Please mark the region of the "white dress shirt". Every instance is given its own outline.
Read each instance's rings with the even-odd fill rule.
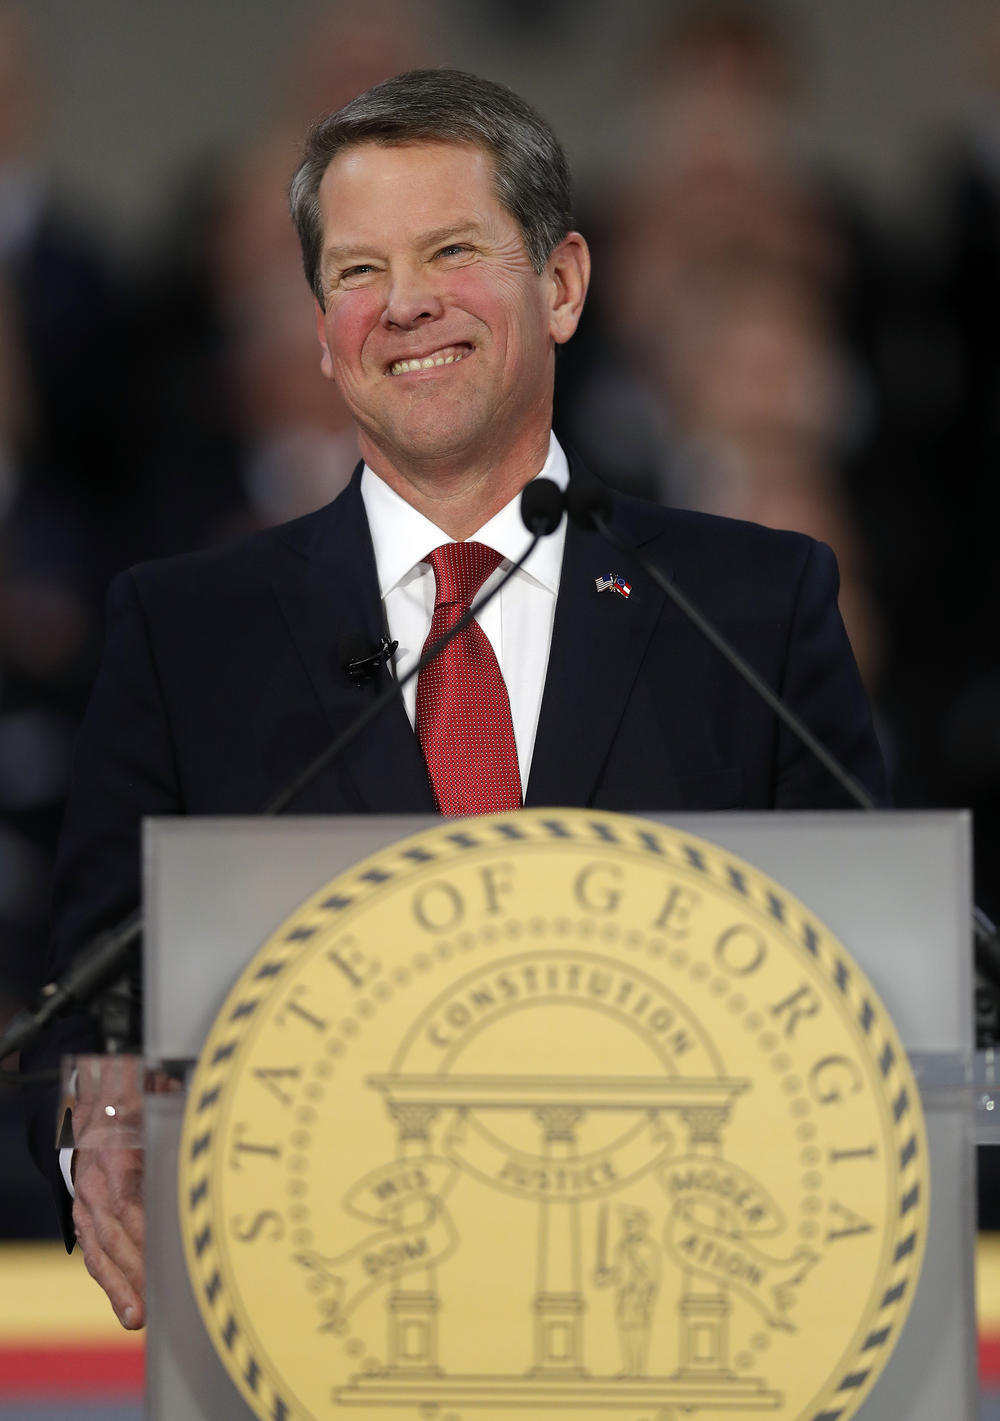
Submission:
[[[507,685],[523,795],[528,781],[548,660],[565,538],[565,519],[554,533],[543,538],[529,559],[477,619],[492,646]],[[418,661],[432,621],[436,588],[433,570],[423,559],[437,546],[455,541],[398,495],[366,465],[362,473],[361,490],[372,538],[379,584],[389,636],[400,643],[394,660],[400,678]],[[476,600],[491,589],[525,550],[530,538],[521,519],[519,494],[470,538],[499,552],[504,560],[485,581]],[[547,459],[536,477],[549,478],[564,490],[570,477],[566,457],[555,436],[551,434]],[[403,701],[411,723],[415,723],[416,677],[403,690]]]

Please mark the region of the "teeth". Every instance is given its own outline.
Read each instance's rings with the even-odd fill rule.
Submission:
[[[447,356],[438,355],[422,358],[399,361],[390,366],[390,375],[394,375],[451,364],[460,361],[469,352],[461,351]]]

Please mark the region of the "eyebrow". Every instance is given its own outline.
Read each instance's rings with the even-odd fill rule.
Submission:
[[[415,242],[416,247],[429,247],[444,242],[479,233],[482,227],[473,218],[427,231],[418,235]],[[333,267],[373,254],[372,248],[359,247],[328,247],[323,252],[321,268],[325,274]]]

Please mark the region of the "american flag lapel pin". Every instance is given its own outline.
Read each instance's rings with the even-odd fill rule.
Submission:
[[[632,589],[630,583],[617,574],[609,573],[595,578],[595,585],[598,592],[612,590],[627,599],[630,595]]]

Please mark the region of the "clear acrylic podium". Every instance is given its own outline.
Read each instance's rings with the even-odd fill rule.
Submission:
[[[932,1199],[927,1253],[913,1306],[900,1341],[859,1416],[872,1421],[975,1421],[978,1411],[973,1273],[975,1143],[1000,1138],[993,1121],[1000,1113],[1000,1081],[994,1088],[991,1061],[975,1055],[972,1035],[971,872],[970,823],[966,813],[672,814],[670,825],[722,846],[777,880],[829,927],[867,974],[895,1022],[920,1083],[930,1147]],[[145,827],[145,1062],[152,1069],[192,1064],[231,985],[246,962],[286,917],[323,884],[362,858],[439,821],[416,816],[276,820],[149,820]],[[148,1095],[145,1106],[149,1333],[146,1414],[154,1421],[237,1421],[251,1416],[204,1333],[186,1273],[177,1222],[177,1158],[184,1094]]]

